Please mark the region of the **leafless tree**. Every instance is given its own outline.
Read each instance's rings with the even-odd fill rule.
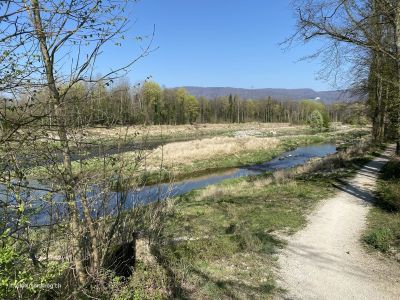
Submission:
[[[399,142],[400,99],[400,1],[390,0],[366,0],[362,1],[346,0],[335,1],[331,0],[294,0],[293,5],[297,15],[297,31],[285,42],[289,44],[297,40],[306,42],[316,39],[322,39],[326,42],[323,46],[314,56],[323,56],[335,72],[345,62],[353,64],[363,63],[368,71],[368,79],[363,75],[360,80],[367,88],[370,102],[374,103],[373,111],[374,129],[374,135],[380,140],[383,122],[386,114],[386,109],[390,106],[392,116],[391,121],[396,130],[396,138]],[[388,70],[393,65],[395,70],[394,76],[387,76]],[[388,103],[384,105],[383,95]],[[355,67],[358,72],[363,68]],[[332,64],[332,58],[337,63]],[[388,90],[392,92],[384,92]]]
[[[144,47],[124,65],[112,69],[106,74],[94,76],[95,67],[105,45],[121,46],[124,42],[132,44],[139,39],[129,35],[128,24],[133,1],[118,0],[108,1],[70,0],[66,1],[46,0],[0,1],[0,91],[5,103],[4,109],[0,111],[1,125],[0,137],[1,143],[1,166],[2,196],[1,200],[4,216],[2,232],[12,223],[13,230],[8,233],[15,238],[22,238],[21,230],[29,230],[36,226],[29,218],[21,221],[27,206],[32,207],[30,216],[50,212],[50,222],[46,222],[49,236],[66,228],[69,241],[64,253],[72,259],[73,271],[80,286],[85,287],[98,279],[113,241],[121,238],[121,230],[124,226],[123,211],[125,207],[126,193],[113,193],[109,175],[106,171],[95,178],[88,178],[81,170],[74,167],[73,160],[79,161],[81,168],[85,163],[80,154],[93,145],[93,141],[87,141],[84,129],[85,121],[78,126],[71,122],[71,113],[76,97],[70,96],[83,84],[94,86],[98,83],[107,84],[124,75],[140,59],[152,52],[152,34],[146,39]],[[109,157],[104,153],[104,164],[114,163],[114,181],[119,185],[124,183],[124,170],[128,162],[120,155]],[[47,175],[45,186],[27,180],[28,169],[41,165]],[[142,153],[139,151],[129,164],[132,172],[140,161]],[[31,256],[34,262],[40,261],[37,251],[31,247]],[[81,95],[79,101],[93,100],[94,94]],[[121,134],[120,143],[126,139],[126,134]]]

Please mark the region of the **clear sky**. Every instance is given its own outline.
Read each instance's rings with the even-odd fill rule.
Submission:
[[[132,17],[130,33],[136,35],[146,35],[151,33],[156,25],[155,37],[153,47],[159,47],[155,52],[138,62],[128,76],[132,83],[142,80],[148,76],[167,88],[187,85],[202,86],[225,86],[247,88],[312,88],[316,90],[327,90],[332,89],[331,83],[316,79],[321,66],[318,61],[297,61],[302,57],[309,54],[318,47],[318,44],[301,45],[284,52],[279,44],[294,31],[294,14],[289,5],[290,0],[141,0],[132,6]],[[138,53],[138,46],[131,43],[111,52],[106,51],[102,60],[109,66],[117,66]]]

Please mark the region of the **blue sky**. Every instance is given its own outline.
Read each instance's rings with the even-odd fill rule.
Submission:
[[[136,64],[127,77],[133,83],[150,76],[159,83],[167,87],[173,87],[186,85],[205,86],[226,86],[246,88],[262,88],[266,87],[283,88],[312,88],[318,90],[327,90],[332,89],[331,83],[315,79],[321,67],[318,61],[297,61],[302,57],[313,52],[319,44],[299,45],[289,51],[283,51],[279,44],[294,31],[294,16],[289,4],[290,0],[146,0],[142,0],[132,6],[130,35],[149,35],[156,25],[155,37],[153,45],[159,47],[156,51]],[[106,49],[99,72],[106,71],[105,66],[117,66],[133,57],[139,52],[137,43],[130,42],[110,52]]]

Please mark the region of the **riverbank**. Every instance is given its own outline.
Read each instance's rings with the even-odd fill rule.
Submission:
[[[165,281],[169,284],[163,288],[145,290],[150,299],[157,294],[169,291],[173,297],[180,297],[192,299],[221,299],[234,297],[240,299],[267,299],[277,292],[276,278],[274,272],[276,265],[276,252],[286,245],[281,238],[282,234],[292,234],[305,226],[307,216],[319,201],[334,194],[334,185],[338,179],[352,176],[358,168],[370,159],[376,150],[364,144],[324,159],[316,160],[295,169],[258,176],[229,180],[222,183],[189,193],[174,200],[174,211],[167,217],[162,239],[164,244],[155,247],[159,264],[162,270],[168,270]],[[156,275],[147,273],[146,282],[161,282],[160,278]],[[141,269],[156,268],[143,263]]]
[[[270,160],[284,152],[288,151],[300,146],[328,142],[350,144],[368,134],[368,130],[361,128],[346,127],[336,131],[294,136],[288,135],[273,137],[246,136],[228,137],[220,136],[212,138],[181,142],[168,143],[153,150],[141,150],[72,162],[75,177],[90,177],[98,180],[115,177],[116,173],[126,186],[140,186],[177,181],[238,167],[263,163]],[[45,181],[47,176],[51,176],[47,171],[46,166],[29,169],[29,178],[39,178]]]

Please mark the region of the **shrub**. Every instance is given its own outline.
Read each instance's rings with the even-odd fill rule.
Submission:
[[[321,114],[323,118],[323,127],[327,129],[330,127],[330,120],[328,112],[325,109]]]
[[[382,178],[385,179],[399,179],[400,177],[400,160],[390,160],[382,169]]]
[[[41,298],[37,295],[47,296],[56,294],[60,292],[61,285],[57,283],[67,268],[67,264],[63,264],[55,262],[43,263],[38,267],[34,267],[26,252],[22,251],[23,247],[17,243],[14,243],[12,239],[7,236],[8,230],[1,235],[0,244],[0,299],[26,299]],[[42,284],[49,286],[54,286],[55,288],[44,289],[40,287]]]
[[[308,122],[311,128],[321,130],[324,126],[324,119],[322,115],[318,110],[314,110],[310,116]]]
[[[356,114],[352,114],[344,120],[345,125],[346,124],[355,125],[362,125],[360,126],[366,125],[370,122],[369,121],[367,117],[363,115]]]
[[[386,164],[382,170],[382,179],[383,179],[379,185],[378,192],[378,197],[377,204],[383,208],[390,211],[400,211],[400,160],[391,160]]]

